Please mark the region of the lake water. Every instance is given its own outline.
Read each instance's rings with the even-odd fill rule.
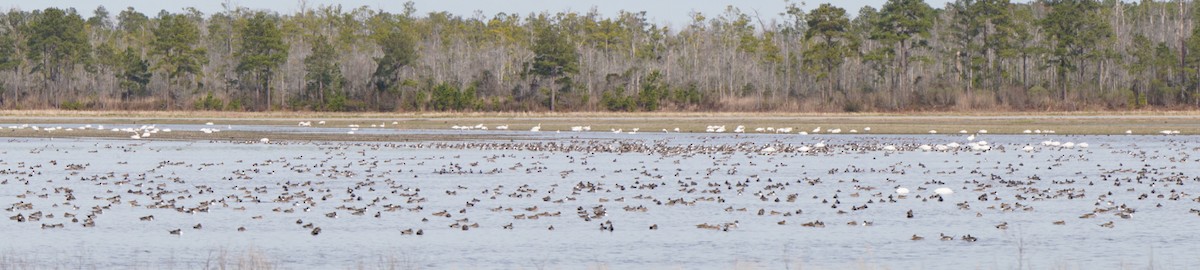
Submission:
[[[1200,264],[1200,215],[1190,210],[1200,208],[1199,136],[1159,136],[982,135],[992,150],[921,151],[918,146],[969,142],[965,135],[800,135],[536,133],[492,132],[519,137],[513,140],[404,143],[279,142],[269,144],[192,141],[10,138],[0,144],[0,202],[7,210],[0,224],[0,265],[36,268],[202,268],[253,256],[283,269],[402,268],[515,269],[879,269],[1188,269]],[[1088,148],[1043,146],[1042,141],[1088,143]],[[6,218],[41,212],[41,220],[20,222]],[[236,127],[251,130],[310,132],[298,128]],[[802,153],[796,148],[824,142],[828,146]],[[936,197],[935,188],[950,188],[955,193]],[[698,229],[699,224],[717,225],[728,230]],[[912,193],[900,198],[894,190],[907,187]],[[460,131],[394,131],[455,134]],[[94,228],[81,225],[93,213]],[[318,236],[302,224],[322,228]],[[405,234],[406,229],[423,230],[423,235]],[[960,239],[968,234],[979,239],[971,243]],[[819,220],[825,227],[802,226]],[[479,225],[465,231],[454,225]],[[614,230],[600,230],[607,220]],[[955,238],[943,242],[941,233]],[[42,228],[61,223],[64,228]]]

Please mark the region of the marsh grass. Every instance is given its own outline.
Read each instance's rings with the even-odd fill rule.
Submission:
[[[955,115],[924,114],[904,115],[840,114],[777,115],[756,113],[736,114],[723,113],[719,114],[613,114],[591,113],[551,114],[329,114],[304,113],[282,114],[272,112],[251,114],[243,113],[215,113],[199,112],[192,116],[174,112],[126,112],[67,112],[51,111],[40,114],[35,111],[0,111],[0,124],[62,125],[66,128],[89,124],[115,124],[136,125],[159,124],[204,124],[212,121],[219,127],[226,125],[257,125],[296,126],[299,121],[325,120],[325,125],[314,123],[312,127],[344,132],[352,124],[368,130],[372,124],[382,124],[387,129],[447,130],[446,134],[391,136],[387,135],[305,134],[271,134],[259,132],[225,131],[218,134],[186,133],[159,134],[161,139],[187,139],[256,140],[262,137],[284,137],[300,140],[376,141],[487,139],[511,139],[500,133],[475,130],[458,132],[449,129],[455,125],[509,125],[511,131],[526,131],[539,124],[544,132],[568,132],[572,126],[591,126],[593,132],[606,132],[613,129],[631,130],[638,127],[642,133],[657,133],[678,128],[683,132],[703,132],[708,125],[725,125],[729,131],[741,124],[751,131],[757,127],[794,127],[793,134],[818,127],[842,129],[844,135],[854,128],[865,134],[864,127],[872,127],[870,134],[927,134],[931,130],[937,130],[939,134],[956,134],[963,129],[973,133],[984,128],[992,134],[1023,134],[1024,130],[1054,130],[1058,134],[1119,135],[1130,129],[1136,134],[1154,135],[1163,130],[1178,130],[1185,134],[1200,134],[1200,112],[1165,112],[1153,114],[1133,113],[1105,115],[1092,115],[1085,113],[1057,115],[1053,113],[1035,115],[1031,114]],[[121,138],[130,134],[93,131],[58,131],[44,134],[32,131],[0,129],[0,137],[88,137]]]

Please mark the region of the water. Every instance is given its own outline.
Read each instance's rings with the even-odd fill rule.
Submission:
[[[968,143],[964,135],[763,135],[560,133],[496,132],[529,140],[408,143],[285,142],[280,144],[82,139],[10,139],[0,144],[0,204],[32,203],[30,208],[5,211],[5,215],[55,214],[37,221],[0,220],[0,258],[22,261],[39,268],[86,266],[102,268],[201,268],[252,253],[284,269],[372,268],[565,269],[595,268],[644,269],[816,268],[821,269],[1007,269],[1026,268],[1105,269],[1132,268],[1181,269],[1200,263],[1193,250],[1200,236],[1197,196],[1197,138],[1193,136],[1146,136],[986,135],[993,151],[925,152],[915,149],[918,144]],[[782,148],[826,142],[828,152],[760,154],[767,145]],[[1044,140],[1087,142],[1090,148],[1060,149],[1039,144]],[[603,205],[608,214],[586,222],[576,211]],[[95,206],[109,207],[95,217],[95,228],[80,225]],[[737,223],[727,231],[700,229],[695,225]],[[944,186],[956,191],[939,202],[932,190]],[[285,132],[311,132],[247,126],[239,129]],[[202,206],[201,202],[211,202],[207,212],[188,213],[181,211]],[[896,198],[895,187],[913,189],[906,198]],[[1099,208],[1114,209],[1086,219],[1078,218]],[[322,228],[317,237],[296,221]],[[575,147],[572,151],[543,149],[550,144]],[[449,226],[456,223],[480,225],[467,231]],[[513,216],[558,213],[533,220]],[[600,231],[602,221],[612,221],[614,231]],[[72,188],[75,200],[69,202],[61,188]],[[1115,214],[1129,208],[1135,209],[1127,220]],[[881,151],[881,145],[897,145],[900,152]],[[406,229],[422,229],[425,235],[404,235]],[[976,243],[958,240],[967,233],[979,239]],[[800,226],[819,219],[824,228]],[[1027,144],[1038,148],[1032,154],[1019,150]],[[42,224],[60,224],[65,228],[42,229]],[[940,233],[956,237],[953,241],[938,240]],[[456,131],[417,131],[423,133],[463,133]],[[644,213],[622,208],[644,206]],[[445,209],[452,217],[432,215]],[[63,215],[73,212],[79,223]],[[573,190],[578,183],[592,187]],[[138,219],[152,214],[153,222]],[[69,171],[70,163],[84,167]],[[926,240],[910,240],[915,233]],[[1112,220],[1112,228],[1099,226]]]

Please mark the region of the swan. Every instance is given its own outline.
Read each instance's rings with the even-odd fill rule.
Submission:
[[[539,123],[538,125],[531,128],[530,131],[533,132],[540,132],[541,128],[541,124]]]
[[[910,191],[909,189],[904,187],[901,187],[896,189],[896,193],[900,195],[905,195],[910,193]]]
[[[947,195],[952,194],[955,192],[951,189],[946,187],[942,187],[941,188],[937,188],[934,192],[939,195]]]

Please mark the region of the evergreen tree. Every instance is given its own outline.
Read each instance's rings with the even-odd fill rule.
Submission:
[[[817,79],[826,81],[828,86],[825,96],[828,98],[830,91],[841,90],[833,84],[838,79],[829,77],[840,67],[851,54],[857,50],[857,45],[852,36],[847,33],[850,22],[845,10],[828,4],[822,4],[807,15],[807,27],[804,37],[811,45],[803,52],[806,66],[809,70],[814,71]]]
[[[196,23],[183,14],[168,14],[158,18],[158,25],[153,31],[155,38],[151,45],[151,54],[160,57],[154,67],[166,72],[169,79],[175,80],[182,78],[190,83],[192,77],[199,75],[202,66],[207,63],[206,51],[198,46],[200,39],[200,30]]]
[[[323,34],[315,37],[311,54],[304,59],[306,84],[305,91],[302,98],[314,108],[323,110],[340,111],[345,110],[345,95],[342,90],[344,78],[341,72],[341,66],[338,62],[335,49]]]
[[[271,80],[277,69],[286,59],[288,52],[287,46],[283,42],[281,32],[274,17],[260,11],[254,13],[240,29],[239,34],[241,38],[241,42],[234,56],[238,59],[237,71],[241,78],[243,87],[253,90],[262,110],[270,109],[272,102],[270,87]]]

